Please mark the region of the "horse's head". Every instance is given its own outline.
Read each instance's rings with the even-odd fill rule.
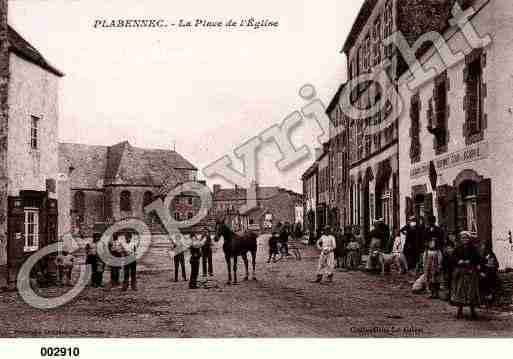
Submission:
[[[226,242],[229,233],[229,229],[225,222],[223,218],[221,218],[216,221],[215,230],[215,239],[213,239],[217,242],[222,236]]]

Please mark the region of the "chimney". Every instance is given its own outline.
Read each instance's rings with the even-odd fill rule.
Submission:
[[[220,191],[221,187],[222,186],[218,184],[214,184],[213,187],[213,193],[215,197],[216,193]]]

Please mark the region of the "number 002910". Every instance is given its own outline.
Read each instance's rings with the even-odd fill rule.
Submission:
[[[80,351],[78,347],[41,347],[41,352],[40,350],[41,357],[77,357],[80,355]]]

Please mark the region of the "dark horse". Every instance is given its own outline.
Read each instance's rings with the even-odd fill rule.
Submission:
[[[227,284],[232,284],[231,263],[233,258],[233,284],[237,284],[237,268],[238,256],[241,256],[245,264],[246,274],[244,280],[249,280],[248,258],[246,253],[251,252],[253,272],[252,279],[256,281],[255,273],[257,246],[257,234],[252,231],[247,231],[242,234],[237,234],[227,225],[222,221],[216,222],[216,241],[218,241],[221,236],[224,238],[223,249],[228,271],[228,280]]]

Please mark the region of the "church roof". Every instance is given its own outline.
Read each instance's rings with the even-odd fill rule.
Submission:
[[[67,143],[59,143],[59,162],[60,172],[68,173],[71,167],[71,188],[94,189],[99,189],[106,185],[151,186],[162,186],[171,182],[176,183],[187,180],[185,172],[179,170],[197,170],[194,166],[177,152],[169,150],[140,148],[131,146],[127,140],[112,146],[101,146]]]

